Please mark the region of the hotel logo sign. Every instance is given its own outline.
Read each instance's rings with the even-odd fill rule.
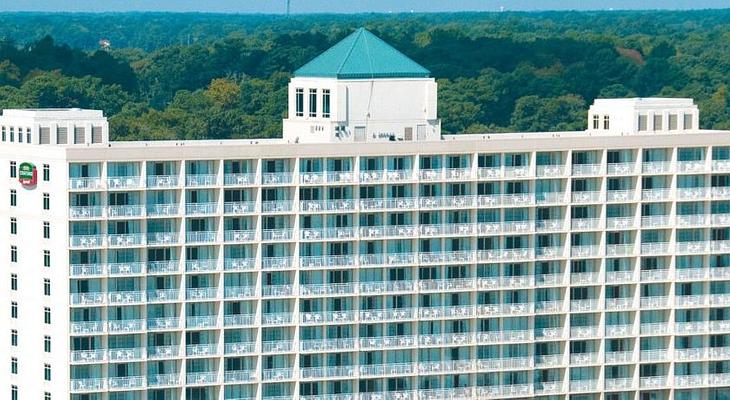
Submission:
[[[19,165],[19,172],[18,176],[20,184],[26,187],[34,187],[37,183],[37,170],[34,164],[26,162],[24,162]]]

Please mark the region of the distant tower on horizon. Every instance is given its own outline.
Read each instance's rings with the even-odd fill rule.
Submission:
[[[291,0],[287,0],[286,3],[286,15],[289,17],[291,8],[290,9],[291,4]]]

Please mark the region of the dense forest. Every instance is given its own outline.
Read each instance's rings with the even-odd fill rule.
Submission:
[[[0,108],[23,107],[81,107],[103,109],[110,118],[112,134],[115,140],[278,137],[286,105],[286,86],[291,72],[360,26],[366,27],[430,70],[439,83],[439,112],[445,133],[575,130],[584,128],[586,108],[596,97],[679,96],[695,98],[701,106],[703,128],[730,129],[730,10],[674,12],[584,12],[313,15],[289,17],[257,15],[179,14],[62,14],[0,13]]]

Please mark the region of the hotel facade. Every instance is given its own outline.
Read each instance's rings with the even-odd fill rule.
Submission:
[[[365,30],[359,30],[294,73],[289,88],[289,115],[283,122],[283,139],[110,142],[107,122],[101,111],[71,109],[5,110],[0,120],[0,339],[0,397],[11,399],[132,400],[375,399],[722,400],[730,399],[730,132],[699,130],[699,112],[691,99],[598,99],[588,111],[585,131],[571,132],[441,135],[437,110],[437,84],[427,71]]]

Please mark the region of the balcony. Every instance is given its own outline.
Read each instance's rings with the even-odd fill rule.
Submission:
[[[181,322],[180,318],[175,316],[166,317],[147,318],[147,329],[152,331],[169,330],[176,330],[180,328]]]
[[[605,354],[605,362],[612,364],[623,364],[632,363],[634,356],[632,351],[619,351],[613,352],[607,351]]]
[[[634,281],[634,277],[635,275],[634,271],[606,271],[606,283],[612,284],[621,283],[629,283]]]
[[[250,214],[256,212],[256,201],[239,201],[237,202],[224,202],[224,213],[227,214],[239,215],[246,214]]]
[[[418,202],[416,198],[407,198],[404,197],[400,198],[385,198],[363,199],[359,199],[359,206],[360,210],[365,211],[394,210],[410,210],[414,209],[418,206]]]
[[[712,199],[729,199],[730,197],[730,187],[726,186],[721,186],[723,187],[712,187],[711,192]]]
[[[256,259],[254,258],[226,258],[224,261],[224,269],[227,271],[242,271],[251,270],[255,267]]]
[[[345,240],[357,238],[358,233],[356,228],[350,227],[334,227],[330,228],[300,228],[300,240],[312,240],[335,239]],[[363,230],[368,228],[359,228]]]
[[[82,305],[86,306],[95,305],[101,305],[106,303],[106,297],[104,292],[87,292],[83,293],[70,293],[70,305]]]
[[[668,360],[668,353],[666,349],[656,349],[652,350],[640,350],[640,360],[643,362],[666,361]]]
[[[525,178],[530,177],[530,167],[526,165],[522,166],[505,166],[503,173],[505,178]]]
[[[212,385],[220,383],[221,378],[218,372],[190,372],[186,374],[186,384],[191,385]]]
[[[213,328],[217,327],[218,323],[218,317],[215,315],[210,315],[206,316],[186,316],[186,328]]]
[[[141,262],[129,262],[127,263],[111,263],[107,265],[107,269],[110,276],[119,276],[138,275],[144,273],[145,264]]]
[[[104,208],[100,206],[70,206],[69,209],[69,219],[74,220],[99,219],[103,217]]]
[[[218,287],[205,287],[203,288],[190,288],[186,289],[186,300],[203,300],[216,299],[218,292]]]
[[[602,336],[598,326],[577,326],[570,328],[570,334],[571,338],[592,338]]]
[[[687,361],[704,360],[708,355],[707,348],[701,347],[700,348],[674,349],[674,356],[675,360],[682,361]]]
[[[632,202],[637,200],[637,192],[633,189],[629,189],[625,190],[611,190],[607,191],[606,196],[606,202]]]
[[[684,227],[695,226],[702,227],[710,223],[710,214],[691,214],[689,215],[676,215],[676,223],[678,227]]]
[[[676,197],[680,200],[702,200],[707,198],[710,192],[709,188],[705,187],[693,187],[689,188],[677,188],[676,193]]]
[[[709,303],[709,299],[707,295],[675,295],[675,306],[682,307],[700,307],[705,306]]]
[[[600,274],[596,272],[577,272],[571,274],[570,277],[571,284],[576,285],[584,285],[597,284],[601,282]]]
[[[338,350],[349,350],[355,348],[356,339],[346,338],[340,338],[338,339],[320,339],[304,340],[299,342],[300,346],[300,351],[305,352],[316,352]]]
[[[402,363],[400,364],[391,363],[387,364],[382,364],[360,365],[359,368],[359,372],[361,376],[392,376],[411,375],[416,373],[417,369],[416,364],[412,363]]]
[[[636,221],[634,217],[614,217],[612,218],[606,218],[606,229],[636,229]]]
[[[601,220],[598,218],[588,218],[584,219],[571,219],[571,230],[596,230],[600,229],[601,224]]]
[[[174,188],[178,187],[179,183],[179,175],[151,175],[147,177],[147,187],[153,189]]]
[[[213,343],[211,344],[192,344],[186,346],[186,355],[192,357],[207,357],[214,356],[218,355],[219,349],[218,344]]]
[[[641,389],[663,388],[667,387],[668,381],[667,376],[653,376],[649,377],[640,377],[640,385]]]
[[[71,264],[70,267],[70,277],[96,277],[104,275],[107,273],[107,268],[105,264]]]
[[[405,348],[414,347],[418,344],[416,336],[384,336],[382,337],[361,337],[359,340],[359,345],[361,349]]]
[[[541,192],[535,194],[535,202],[542,205],[547,204],[561,204],[567,202],[567,197],[566,192]]]
[[[209,272],[218,270],[219,265],[217,259],[199,259],[197,260],[187,260],[185,263],[185,268],[187,272]]]
[[[666,296],[645,296],[647,297],[642,296],[640,299],[640,305],[642,309],[647,308],[651,309],[652,308],[668,308],[669,298]]]
[[[177,244],[179,241],[179,232],[152,232],[147,234],[147,245],[168,245]]]
[[[179,373],[173,373],[171,374],[165,374],[151,375],[147,376],[147,385],[151,387],[158,387],[177,386],[181,384],[181,379]]]
[[[607,337],[630,336],[634,335],[633,329],[633,325],[629,324],[623,325],[607,325],[605,329],[606,335]]]
[[[262,285],[262,295],[265,297],[270,297],[272,296],[277,297],[281,297],[294,296],[294,285],[290,284],[282,284],[278,285]]]
[[[185,209],[186,211],[186,215],[198,215],[213,214],[217,213],[218,203],[216,202],[208,202],[204,203],[187,203]]]
[[[218,184],[217,174],[189,174],[185,176],[186,187],[197,187],[214,186]]]
[[[384,321],[407,320],[414,320],[417,316],[417,308],[396,308],[398,309],[374,310],[359,310],[359,317],[361,321],[376,322]]]
[[[224,295],[226,299],[239,299],[252,298],[256,296],[257,287],[252,285],[250,286],[226,286],[224,289]]]
[[[131,319],[127,320],[117,320],[109,321],[107,327],[109,333],[135,333],[143,331],[146,327],[146,320],[142,319]]]
[[[321,284],[300,284],[300,294],[304,296],[340,295],[355,294],[357,289],[357,283],[323,283]]]
[[[257,378],[257,374],[256,370],[237,370],[233,371],[225,371],[224,376],[224,383],[243,383],[254,382]]]
[[[224,352],[226,356],[254,354],[256,351],[256,342],[236,342],[234,343],[225,343]]]
[[[499,167],[479,167],[477,171],[477,175],[479,179],[485,179],[500,178],[502,175],[502,169]]]
[[[570,366],[577,365],[587,365],[598,364],[599,362],[598,352],[590,352],[586,353],[576,353],[570,354]]]
[[[72,234],[69,239],[69,243],[70,247],[75,248],[88,248],[103,247],[106,243],[106,236],[98,234],[96,235],[74,235]]]
[[[623,162],[621,163],[608,163],[607,168],[607,175],[632,175],[637,173],[636,162]]]
[[[584,380],[570,380],[570,392],[590,392],[599,390],[598,385],[598,379],[588,379]]]
[[[556,273],[554,274],[536,274],[534,279],[536,286],[549,286],[562,285],[565,280],[565,275],[561,273]]]
[[[144,216],[145,212],[145,206],[139,205],[112,205],[106,207],[106,214],[108,218],[133,218],[140,217]]]
[[[641,335],[663,335],[669,333],[669,327],[668,323],[664,322],[657,323],[642,323],[640,326],[640,331]]]
[[[330,171],[326,173],[326,177],[327,183],[354,183],[356,180],[356,173],[352,171]]]
[[[292,313],[288,312],[282,312],[280,313],[263,313],[261,318],[262,320],[262,324],[269,325],[289,325],[293,324],[293,317]]]
[[[634,387],[632,378],[613,378],[611,379],[607,378],[604,382],[604,388],[607,390],[630,390]]]
[[[224,176],[224,185],[229,186],[250,186],[256,183],[256,173],[225,173]]]
[[[671,162],[667,161],[653,161],[651,162],[646,162],[642,163],[642,172],[646,174],[664,174],[672,172],[672,166]]]
[[[602,201],[602,192],[598,191],[580,191],[576,192],[572,192],[571,197],[572,202],[578,204],[593,203],[597,203]]]
[[[180,268],[180,264],[179,260],[169,260],[167,261],[151,261],[147,263],[147,273],[153,274],[162,273],[174,273],[178,272]]]
[[[268,353],[277,352],[293,352],[293,341],[289,340],[280,340],[278,341],[266,341],[262,342],[262,352]]]
[[[117,177],[107,177],[107,188],[111,190],[118,189],[135,189],[143,187],[142,180],[140,176],[121,176]]]
[[[224,324],[226,327],[241,326],[253,326],[256,320],[256,314],[230,314],[224,316]]]
[[[180,206],[176,203],[169,203],[167,204],[148,204],[146,210],[147,216],[151,217],[155,217],[174,216],[178,215],[180,211]]]
[[[384,281],[362,282],[359,283],[359,291],[364,294],[390,293],[401,292],[413,292],[416,288],[417,281],[408,280],[406,281]]]
[[[263,201],[261,204],[261,212],[266,213],[291,213],[294,208],[294,202],[287,200],[273,200],[271,201]]]
[[[709,326],[708,321],[697,321],[693,322],[676,322],[674,328],[675,334],[702,334],[707,333]]]
[[[70,323],[70,330],[73,335],[95,335],[105,333],[107,330],[107,323],[103,321],[78,321]]]
[[[572,176],[580,176],[597,175],[601,174],[601,164],[572,164]]]
[[[274,270],[289,269],[294,268],[293,259],[292,257],[263,257],[261,260],[261,265],[262,269],[269,270]]]
[[[142,246],[146,244],[146,235],[142,233],[132,233],[128,234],[112,234],[108,235],[107,239],[107,243],[109,247],[123,247],[138,246]]]
[[[101,177],[70,177],[69,180],[69,190],[94,190],[103,189],[104,185]]]
[[[293,180],[293,173],[289,172],[278,172],[274,173],[266,173],[262,174],[262,185],[283,185],[292,184]]]
[[[646,189],[642,190],[641,199],[645,201],[664,201],[672,199],[671,189],[665,188],[661,188],[659,189]]]
[[[294,379],[294,368],[280,368],[278,369],[262,369],[262,379],[265,381],[273,381],[273,382],[290,380]]]
[[[197,243],[212,243],[217,241],[217,231],[187,231],[186,234],[186,243],[192,244]]]
[[[70,379],[70,390],[73,392],[90,392],[106,390],[107,388],[107,379],[103,378],[89,378],[85,379]]]
[[[71,363],[85,364],[92,363],[102,363],[107,361],[107,352],[103,348],[98,350],[81,350],[71,351]]]
[[[677,173],[695,173],[706,172],[707,168],[707,164],[705,160],[693,160],[691,161],[678,161],[676,165],[677,165]]]
[[[605,306],[606,310],[617,311],[623,311],[632,309],[634,301],[632,297],[627,297],[623,298],[606,298],[605,302]]]
[[[319,213],[324,212],[343,211],[341,212],[350,211],[354,211],[356,208],[356,200],[352,199],[341,199],[339,200],[302,200],[299,204],[299,210],[304,213],[309,212]]]
[[[641,243],[641,255],[660,255],[669,253],[670,246],[669,242],[656,242],[652,243]]]
[[[146,291],[120,291],[116,292],[108,292],[108,305],[123,305],[141,303],[146,301]]]
[[[554,165],[538,165],[536,168],[536,175],[540,177],[560,177],[565,175],[566,169],[565,165],[559,164]]]
[[[143,360],[146,356],[146,348],[122,348],[118,349],[108,349],[108,356],[110,361],[113,362],[138,361]]]
[[[266,229],[262,230],[261,235],[261,241],[291,241],[293,238],[293,229],[287,228],[280,229]]]

